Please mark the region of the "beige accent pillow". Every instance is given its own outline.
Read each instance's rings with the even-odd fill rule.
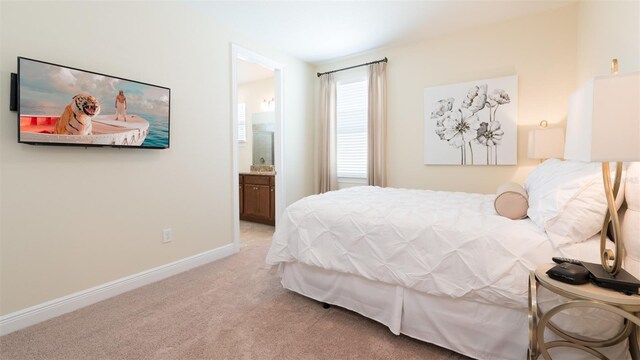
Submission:
[[[513,220],[517,220],[525,218],[527,216],[528,204],[528,196],[526,190],[519,184],[510,182],[502,184],[498,187],[496,197],[494,201],[494,208],[498,214]]]

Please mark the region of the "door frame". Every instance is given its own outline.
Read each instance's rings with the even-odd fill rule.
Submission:
[[[274,157],[276,202],[275,207],[276,218],[281,214],[286,205],[285,186],[284,145],[283,88],[284,68],[282,64],[260,54],[232,42],[231,47],[231,91],[232,97],[231,101],[232,125],[232,184],[233,214],[233,243],[236,251],[240,249],[239,212],[240,208],[239,199],[238,141],[238,100],[237,61],[241,60],[257,64],[273,70],[274,74],[274,99],[275,103],[274,116],[275,127],[274,132]]]

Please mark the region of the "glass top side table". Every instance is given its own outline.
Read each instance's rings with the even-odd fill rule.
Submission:
[[[550,263],[541,265],[531,273],[529,281],[529,360],[538,359],[541,354],[545,360],[552,360],[548,350],[557,347],[569,347],[586,352],[600,359],[608,359],[595,348],[612,346],[628,338],[632,357],[637,360],[640,355],[638,350],[640,319],[640,295],[628,295],[608,289],[601,288],[589,283],[582,285],[570,285],[550,278],[545,272],[557,264]],[[565,332],[554,325],[550,320],[559,312],[573,308],[598,308],[618,315],[625,319],[625,325],[619,333],[610,339],[589,339]],[[539,285],[552,292],[567,298],[568,302],[553,307],[543,314],[537,304],[537,291]],[[546,343],[544,339],[545,328],[549,329],[562,339]]]

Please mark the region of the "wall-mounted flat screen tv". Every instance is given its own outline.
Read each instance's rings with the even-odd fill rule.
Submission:
[[[18,142],[30,144],[90,146],[106,146],[161,149],[169,148],[170,132],[170,88],[159,86],[31,59],[18,56]]]

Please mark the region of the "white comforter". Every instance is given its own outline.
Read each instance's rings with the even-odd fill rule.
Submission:
[[[527,308],[527,281],[529,272],[542,263],[548,263],[554,253],[589,259],[590,247],[581,246],[583,250],[568,253],[554,250],[546,234],[528,219],[515,221],[497,215],[493,207],[494,195],[488,195],[372,187],[356,187],[307,197],[289,206],[279,220],[267,258],[268,265],[294,261],[330,270],[359,275],[369,279],[411,288],[428,294],[498,304],[514,308]],[[592,261],[597,261],[597,251],[593,250],[595,257]]]

